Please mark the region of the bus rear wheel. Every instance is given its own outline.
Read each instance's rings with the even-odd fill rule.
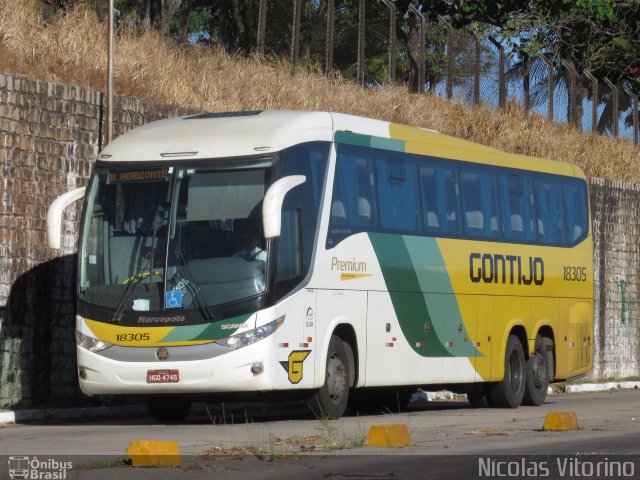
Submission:
[[[353,359],[349,359],[349,352],[345,347],[344,343],[340,337],[333,335],[330,340],[326,364],[326,375],[324,385],[309,399],[308,404],[309,408],[317,418],[326,418],[332,420],[340,418],[346,410],[349,395],[350,381],[352,374],[349,366],[353,364]]]
[[[526,405],[537,406],[541,405],[546,398],[550,376],[549,370],[550,366],[548,362],[549,356],[547,349],[547,343],[543,337],[538,335],[535,342],[535,353],[529,357],[526,366],[526,385],[523,403]]]
[[[524,353],[522,345],[517,335],[509,335],[505,352],[505,360],[504,377],[502,381],[496,383],[490,390],[490,396],[494,406],[500,408],[517,408],[522,402],[524,396],[526,379],[526,373]]]

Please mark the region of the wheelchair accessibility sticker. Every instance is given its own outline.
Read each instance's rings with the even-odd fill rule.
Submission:
[[[183,292],[179,290],[173,290],[165,293],[165,308],[182,308],[183,302]]]

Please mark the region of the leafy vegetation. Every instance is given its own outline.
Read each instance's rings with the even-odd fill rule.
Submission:
[[[246,109],[276,109],[327,110],[366,116],[431,129],[515,153],[570,162],[581,166],[588,175],[640,182],[640,171],[637,167],[638,149],[625,140],[614,140],[598,135],[586,134],[566,125],[552,125],[536,114],[525,115],[515,103],[495,112],[488,107],[469,107],[428,95],[409,94],[405,86],[385,84],[380,88],[365,89],[337,75],[328,78],[313,65],[293,71],[285,60],[270,61],[260,56],[231,53],[224,49],[206,44],[181,44],[152,29],[142,33],[123,25],[118,32],[116,47],[116,93],[206,111],[232,111]],[[18,3],[7,0],[0,0],[0,71],[4,73],[23,74],[35,79],[80,85],[96,89],[106,89],[106,25],[98,20],[94,10],[82,4],[45,21],[40,13],[40,1],[24,0]]]
[[[546,54],[558,64],[564,59],[579,71],[590,70],[601,82],[606,76],[614,83],[640,94],[640,3],[636,0],[535,0],[528,2],[505,0],[490,2],[483,0],[396,0],[396,36],[400,45],[396,77],[407,79],[417,90],[418,48],[419,21],[410,12],[414,7],[429,20],[425,34],[427,47],[426,70],[430,76],[426,83],[428,89],[441,77],[445,63],[442,20],[456,27],[491,33],[502,40],[512,56],[522,58]],[[223,0],[216,2],[205,0],[115,0],[120,24],[133,26],[140,31],[152,28],[181,42],[200,41],[224,47],[227,51],[248,54],[256,48],[259,12],[259,0]],[[355,78],[360,0],[333,0],[335,7],[335,21],[334,66],[345,75]],[[383,1],[365,1],[367,74],[377,80],[388,77],[386,62],[388,48],[389,8]],[[302,0],[301,32],[302,62],[308,64],[324,64],[328,0]],[[266,42],[269,54],[285,58],[290,52],[292,13],[292,0],[267,0]],[[45,0],[67,10],[77,4],[88,4],[104,19],[108,0]]]

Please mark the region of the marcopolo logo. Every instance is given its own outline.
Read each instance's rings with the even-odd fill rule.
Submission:
[[[11,480],[17,479],[34,480],[66,480],[68,477],[68,473],[73,467],[73,462],[69,461],[60,461],[52,458],[38,459],[38,457],[18,456],[10,456],[8,460],[9,476]]]

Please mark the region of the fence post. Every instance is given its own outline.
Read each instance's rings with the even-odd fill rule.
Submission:
[[[100,91],[99,96],[98,122],[98,134],[97,138],[98,142],[98,153],[102,152],[103,142],[103,137],[104,115],[104,92]]]
[[[605,84],[611,89],[613,97],[612,119],[613,135],[616,139],[618,137],[619,129],[619,91],[616,85],[610,80],[606,77],[604,79]]]
[[[548,67],[548,74],[547,78],[548,84],[547,90],[548,100],[548,108],[547,121],[553,124],[554,120],[554,104],[553,95],[555,88],[554,71],[554,67],[553,62],[544,55],[540,55],[540,57],[545,63]]]
[[[598,108],[599,100],[598,102],[599,87],[599,83],[596,77],[588,70],[584,70],[583,72],[586,77],[591,81],[592,85],[592,132],[595,133],[598,131]]]
[[[455,51],[453,44],[453,28],[448,25],[447,28],[447,77],[446,95],[447,99],[452,99],[453,95],[454,75]]]
[[[639,100],[637,96],[629,89],[625,87],[624,90],[628,96],[632,99],[633,105],[633,144],[638,146],[639,142],[639,113],[638,104]]]
[[[569,94],[568,97],[569,104],[568,113],[568,123],[578,127],[578,123],[577,106],[577,93],[576,82],[577,72],[571,63],[563,59],[561,62],[565,68],[568,73]]]
[[[409,7],[409,11],[415,15],[419,20],[419,42],[418,65],[418,93],[421,94],[424,92],[425,84],[425,17],[414,5],[410,4]]]
[[[499,51],[499,107],[505,107],[506,103],[506,98],[507,94],[506,89],[506,78],[505,69],[506,59],[503,46],[493,36],[489,36],[489,39]]]
[[[299,56],[299,48],[300,28],[301,10],[301,6],[302,0],[293,0],[293,15],[292,36],[291,47],[290,60],[293,73],[297,67]]]
[[[480,105],[480,86],[481,64],[481,45],[480,41],[478,37],[474,35],[475,57],[474,86],[473,99],[474,105]]]
[[[328,77],[333,73],[333,59],[334,41],[335,9],[335,0],[328,0],[327,13],[326,45],[325,56],[325,72]]]
[[[521,51],[523,58],[523,84],[524,104],[524,108],[527,113],[530,111],[530,57],[527,52]]]
[[[365,0],[359,0],[358,21],[358,34],[357,57],[357,82],[362,85],[364,84],[365,72]]]
[[[114,51],[115,47],[114,32],[114,4],[113,0],[109,0],[109,8],[108,13],[109,17],[108,22],[108,51],[107,74],[107,115],[105,133],[105,143],[108,144],[112,141],[113,135],[114,96]]]
[[[396,9],[395,0],[382,0],[385,5],[389,8],[390,21],[389,26],[389,75],[388,75],[390,83],[395,83],[396,79],[396,36],[395,32],[396,28]]]
[[[259,7],[258,31],[257,34],[257,51],[260,55],[264,54],[265,47],[266,25],[267,4],[267,0],[260,0]]]

